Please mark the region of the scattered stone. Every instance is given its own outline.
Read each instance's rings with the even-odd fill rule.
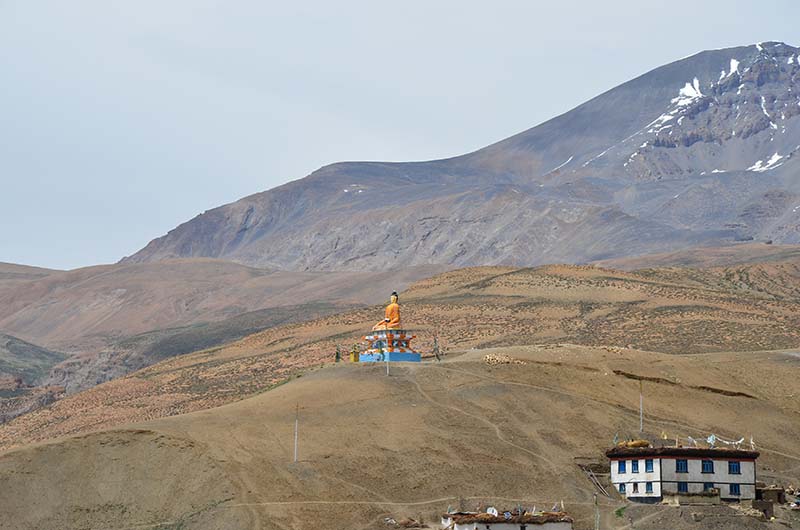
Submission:
[[[523,365],[527,363],[519,359],[516,359],[504,354],[488,354],[484,356],[484,362],[488,365],[492,366],[493,365],[510,364]]]

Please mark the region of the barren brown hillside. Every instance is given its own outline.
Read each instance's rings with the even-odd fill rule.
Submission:
[[[397,272],[304,273],[260,269],[214,259],[179,259],[149,264],[124,264],[95,266],[68,271],[55,271],[23,281],[0,283],[0,330],[37,344],[67,352],[97,351],[120,337],[199,322],[220,321],[252,310],[318,301],[331,301],[347,303],[373,303],[386,297],[384,284],[391,278],[400,289],[414,281],[440,271],[441,267],[419,267]],[[23,268],[31,274],[41,269]],[[8,265],[9,271],[19,270]]]
[[[645,380],[645,431],[653,436],[703,436],[712,432],[730,438],[752,435],[761,453],[758,474],[765,482],[800,483],[800,416],[795,405],[800,386],[794,374],[800,366],[800,359],[783,353],[734,353],[677,356],[657,353],[581,346],[543,346],[474,351],[441,363],[393,365],[389,377],[382,366],[343,364],[320,369],[258,396],[222,407],[24,448],[0,455],[0,528],[49,530],[58,528],[261,529],[385,529],[384,518],[409,516],[429,522],[449,506],[474,508],[480,503],[549,507],[562,500],[580,529],[592,528],[592,485],[575,464],[576,456],[600,460],[616,434],[630,436],[637,430],[639,378]],[[612,512],[623,504],[616,497],[600,499],[604,528],[625,528],[633,516],[636,529],[776,528],[771,524],[740,516],[729,508],[695,523],[681,508],[638,507],[621,519]],[[299,462],[292,463],[294,407],[300,406]],[[488,366],[482,361],[485,353],[508,355],[522,363]],[[161,383],[170,376],[162,368]]]
[[[793,348],[800,345],[800,301],[791,295],[797,283],[796,264],[771,264],[769,282],[756,280],[767,265],[713,270],[669,269],[622,272],[592,267],[553,266],[531,269],[488,267],[457,270],[419,282],[402,295],[404,325],[418,330],[420,349],[428,352],[434,333],[439,335],[442,346],[450,351],[503,346],[570,343],[612,348],[616,352],[632,349],[675,354],[714,352],[747,352]],[[174,358],[68,398],[0,426],[0,447],[9,447],[54,437],[209,408],[257,394],[307,369],[332,362],[337,343],[346,353],[380,315],[380,307],[334,315],[306,323],[283,326],[254,334],[232,344]]]

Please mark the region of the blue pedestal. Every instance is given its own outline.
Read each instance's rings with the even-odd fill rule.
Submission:
[[[421,355],[417,353],[386,352],[381,354],[361,354],[359,358],[360,362],[421,362]]]

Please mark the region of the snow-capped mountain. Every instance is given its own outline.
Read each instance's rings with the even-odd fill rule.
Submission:
[[[575,262],[676,249],[697,244],[721,244],[745,240],[770,240],[788,243],[800,243],[800,50],[775,42],[700,53],[664,66],[613,89],[552,120],[473,153],[450,159],[410,163],[348,162],[326,166],[308,177],[209,211],[158,238],[127,261],[147,261],[180,256],[221,257],[250,264],[291,269],[379,269],[429,263],[464,265],[507,263],[529,265],[550,262]]]

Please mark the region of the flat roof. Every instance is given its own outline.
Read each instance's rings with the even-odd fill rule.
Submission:
[[[499,523],[524,524],[543,524],[555,522],[565,522],[572,523],[573,519],[564,512],[545,512],[534,514],[512,514],[510,518],[507,518],[501,513],[496,516],[486,513],[444,513],[443,517],[452,519],[457,524],[482,523],[488,524]]]
[[[676,447],[620,447],[618,446],[606,451],[606,456],[610,458],[635,457],[644,457],[648,456],[661,457],[690,457],[728,459],[757,459],[760,455],[759,451],[749,450],[718,448]]]

